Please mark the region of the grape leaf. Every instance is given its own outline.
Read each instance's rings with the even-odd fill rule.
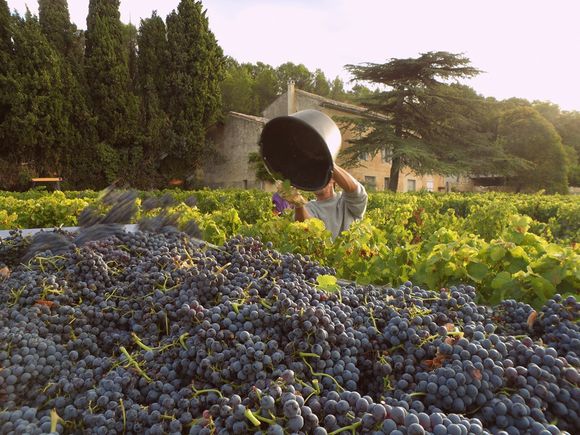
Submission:
[[[471,278],[477,282],[481,282],[485,277],[489,271],[488,267],[484,264],[480,263],[470,262],[467,266],[467,272]]]
[[[335,293],[339,291],[340,287],[337,282],[337,277],[330,275],[318,275],[317,278],[317,286],[322,290],[329,293]]]

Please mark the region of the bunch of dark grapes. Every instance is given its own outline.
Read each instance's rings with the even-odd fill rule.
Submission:
[[[572,296],[565,298],[557,294],[555,297],[547,302],[542,309],[534,325],[539,332],[545,344],[558,350],[559,353],[565,355],[569,354],[570,358],[574,358],[577,362],[580,357],[580,303]]]
[[[0,268],[6,267],[11,268],[19,264],[30,247],[31,237],[22,235],[22,231],[18,230],[11,230],[8,237],[0,238]]]
[[[517,336],[524,335],[528,335],[532,333],[533,329],[532,321],[534,320],[535,310],[528,304],[512,300],[505,300],[493,308],[490,318],[490,322],[497,325],[497,332],[506,335],[512,335]]]

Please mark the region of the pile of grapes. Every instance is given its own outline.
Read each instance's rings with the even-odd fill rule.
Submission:
[[[554,297],[541,311],[510,300],[493,309],[475,304],[476,289],[464,285],[431,292],[406,282],[396,289],[341,283],[333,291],[319,283],[334,272],[301,255],[283,254],[255,239],[235,237],[222,247],[209,246],[170,226],[158,225],[155,231],[103,231],[102,222],[90,222],[83,234],[44,233],[31,240],[16,232],[0,242],[0,301],[0,433],[193,434],[426,434],[580,434],[580,304],[573,298]]]

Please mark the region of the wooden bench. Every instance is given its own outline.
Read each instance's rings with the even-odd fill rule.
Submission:
[[[33,178],[31,179],[32,183],[55,183],[55,187],[54,185],[55,190],[60,190],[60,182],[64,179],[60,177],[40,177],[38,178]]]

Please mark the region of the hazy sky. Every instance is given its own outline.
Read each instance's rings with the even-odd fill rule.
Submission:
[[[546,100],[557,104],[564,110],[580,110],[580,0],[256,0],[204,0],[203,4],[207,10],[210,26],[225,53],[242,62],[263,62],[276,67],[285,62],[303,63],[312,71],[319,67],[330,80],[338,75],[347,82],[350,78],[343,65],[370,62],[383,63],[392,58],[410,58],[429,51],[444,51],[462,53],[470,59],[473,66],[484,71],[480,76],[464,82],[483,95],[499,98],[519,97],[531,100]],[[178,4],[180,0],[121,0],[121,20],[138,26],[140,19],[150,17],[154,9],[164,19]],[[85,29],[89,0],[68,0],[71,20]],[[24,12],[26,3],[33,13],[37,13],[37,0],[8,0],[9,8]]]

